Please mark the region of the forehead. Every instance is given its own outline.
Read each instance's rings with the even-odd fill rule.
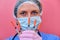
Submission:
[[[34,10],[38,10],[40,9],[36,6],[38,5],[33,4],[25,3],[24,4],[18,7],[18,11],[23,11],[21,10],[30,11]]]

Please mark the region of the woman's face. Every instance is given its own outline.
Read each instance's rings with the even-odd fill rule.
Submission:
[[[40,11],[37,7],[37,6],[33,4],[26,3],[24,4],[18,8],[17,14],[17,18],[29,17],[36,16],[40,16]]]

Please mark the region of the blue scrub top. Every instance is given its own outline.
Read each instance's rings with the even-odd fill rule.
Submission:
[[[43,40],[60,40],[59,37],[51,34],[47,34],[40,32],[42,39]],[[20,40],[18,36],[16,36],[14,40]],[[11,38],[5,39],[8,40],[12,40],[13,36],[9,37]]]

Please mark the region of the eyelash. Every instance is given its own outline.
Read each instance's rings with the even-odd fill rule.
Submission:
[[[22,11],[20,14],[20,15],[25,16],[27,16],[27,12],[26,11]],[[35,16],[39,13],[36,11],[32,11],[31,14],[31,16],[34,16],[35,14]]]
[[[39,13],[38,12],[34,11],[33,11],[30,13],[35,15]]]
[[[21,15],[25,15],[27,13],[24,11],[19,14]]]

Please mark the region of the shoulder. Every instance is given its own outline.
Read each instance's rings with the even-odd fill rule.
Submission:
[[[10,37],[5,40],[12,40],[14,36],[10,36]],[[19,40],[19,37],[17,35],[14,40]]]
[[[43,33],[44,32],[40,32],[41,35],[43,40],[59,40],[59,37],[55,35]]]
[[[50,34],[45,34],[47,33],[40,32],[42,39],[43,40],[60,40],[58,36]],[[11,39],[15,36],[10,36],[10,37],[5,40],[13,40]],[[19,40],[19,37],[17,35],[14,40]]]

